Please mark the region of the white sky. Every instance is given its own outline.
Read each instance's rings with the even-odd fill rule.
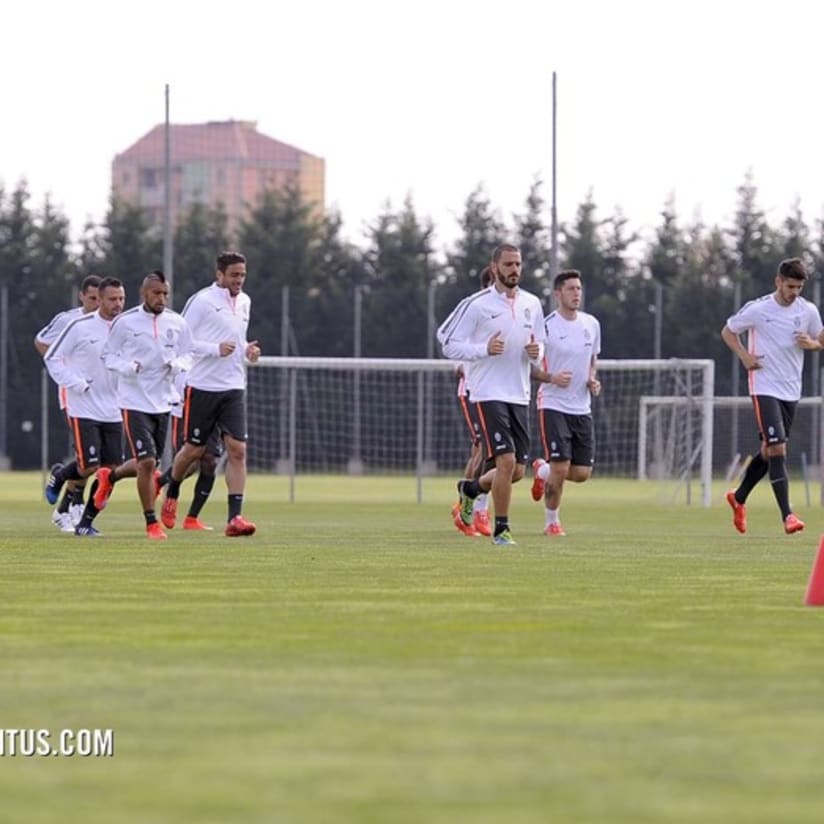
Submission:
[[[735,210],[736,190],[751,169],[768,217],[778,223],[798,196],[810,225],[824,213],[824,176],[821,159],[821,38],[824,14],[813,0],[667,2],[570,0],[563,3],[520,0],[417,0],[403,4],[392,0],[229,0],[186,3],[173,0],[40,2],[6,4],[2,16],[0,178],[8,190],[25,176],[38,208],[47,191],[69,217],[76,236],[87,218],[101,220],[106,211],[111,160],[164,118],[164,84],[170,83],[172,122],[190,123],[233,118],[256,120],[261,132],[326,158],[327,205],[340,208],[348,237],[358,242],[387,199],[397,207],[410,192],[419,213],[433,217],[441,244],[457,234],[455,219],[473,188],[481,182],[504,218],[521,209],[534,175],[542,176],[549,200],[552,71],[558,76],[558,215],[567,222],[591,188],[602,218],[619,206],[635,228],[653,227],[670,192],[683,223],[699,210],[706,223],[727,223]]]

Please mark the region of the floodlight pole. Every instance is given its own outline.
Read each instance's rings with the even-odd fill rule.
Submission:
[[[550,287],[558,272],[558,233],[557,210],[557,96],[556,92],[557,86],[557,75],[553,70],[552,77],[552,133],[551,156],[551,238],[550,261]]]
[[[164,177],[165,183],[163,233],[163,269],[169,289],[168,306],[173,307],[173,246],[171,212],[171,157],[170,134],[170,93],[169,84],[165,84],[165,119],[164,142],[165,155],[164,164]]]

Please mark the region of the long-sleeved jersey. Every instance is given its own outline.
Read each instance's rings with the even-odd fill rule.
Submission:
[[[469,366],[468,378],[473,401],[501,401],[517,404],[528,404],[530,397],[530,362],[524,347],[533,339],[540,347],[539,357],[531,362],[538,366],[542,357],[545,334],[541,303],[535,295],[518,288],[512,298],[493,285],[462,300],[440,327],[437,334],[445,357],[467,362]],[[488,355],[488,342],[496,334],[504,340],[504,351],[497,355]]]
[[[177,396],[173,378],[185,366],[194,346],[189,328],[182,316],[167,308],[160,314],[151,313],[141,305],[125,311],[114,320],[102,354],[105,365],[117,374],[117,400],[119,408],[152,413],[168,412]]]
[[[195,360],[187,376],[186,385],[206,391],[220,391],[246,388],[245,355],[251,304],[249,296],[243,292],[232,298],[228,289],[220,287],[215,283],[195,293],[187,302],[182,312],[191,330],[194,341]],[[229,341],[236,344],[235,350],[229,355],[221,357],[219,349],[220,343]]]
[[[56,338],[44,356],[44,363],[50,375],[66,392],[66,410],[71,417],[88,419],[100,422],[118,422],[122,418],[116,395],[117,383],[115,375],[104,365],[101,355],[113,321],[106,321],[96,312],[82,314],[70,322]]]

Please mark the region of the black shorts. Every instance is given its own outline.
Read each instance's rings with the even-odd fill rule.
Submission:
[[[104,466],[113,467],[123,462],[123,427],[121,422],[101,422],[90,419],[76,418],[69,418],[76,453],[78,468],[82,470],[87,468]]]
[[[458,401],[461,411],[463,417],[468,429],[472,446],[476,446],[481,442],[480,433],[481,430],[480,421],[477,414],[476,405],[470,402],[468,391],[467,393],[458,396]]]
[[[177,453],[182,447],[185,442],[183,422],[182,416],[170,415],[171,437],[171,445],[173,453]],[[209,438],[206,445],[206,452],[217,458],[222,456],[224,449],[224,445],[221,432],[219,428],[215,428]]]
[[[576,415],[549,409],[540,409],[539,420],[541,439],[545,459],[552,461],[569,461],[576,466],[592,466],[594,462],[595,442],[593,420],[591,415]]]
[[[797,402],[780,400],[772,396],[760,395],[751,396],[760,438],[766,445],[772,445],[784,443],[788,440],[794,418]]]
[[[247,423],[245,390],[237,389],[216,392],[187,387],[185,395],[183,415],[185,440],[197,446],[206,445],[216,428],[222,435],[228,435],[237,441],[247,441]]]
[[[122,410],[125,436],[133,457],[137,459],[152,457],[159,460],[164,450],[168,425],[169,413],[152,413],[130,410]]]
[[[472,404],[480,422],[482,442],[485,452],[486,461],[493,461],[499,454],[514,453],[517,464],[527,464],[529,449],[528,406],[498,401],[480,401]]]

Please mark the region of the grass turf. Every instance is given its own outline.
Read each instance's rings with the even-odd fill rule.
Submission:
[[[0,475],[4,515],[0,528],[0,629],[2,660],[0,728],[13,729],[113,728],[114,758],[0,757],[2,820],[12,822],[450,822],[819,822],[824,612],[801,605],[824,519],[818,507],[800,511],[809,526],[801,535],[785,537],[766,486],[752,497],[749,535],[735,534],[719,487],[712,508],[663,505],[651,485],[603,480],[568,488],[563,509],[567,538],[542,537],[543,512],[521,483],[513,505],[514,549],[459,535],[449,520],[453,482],[429,479],[419,506],[410,479],[300,478],[296,503],[290,504],[284,478],[252,478],[245,512],[260,528],[250,540],[175,530],[164,544],[145,540],[133,483],[125,482],[99,520],[104,539],[59,535],[40,496],[39,475]],[[225,512],[221,479],[203,517],[217,527]]]

